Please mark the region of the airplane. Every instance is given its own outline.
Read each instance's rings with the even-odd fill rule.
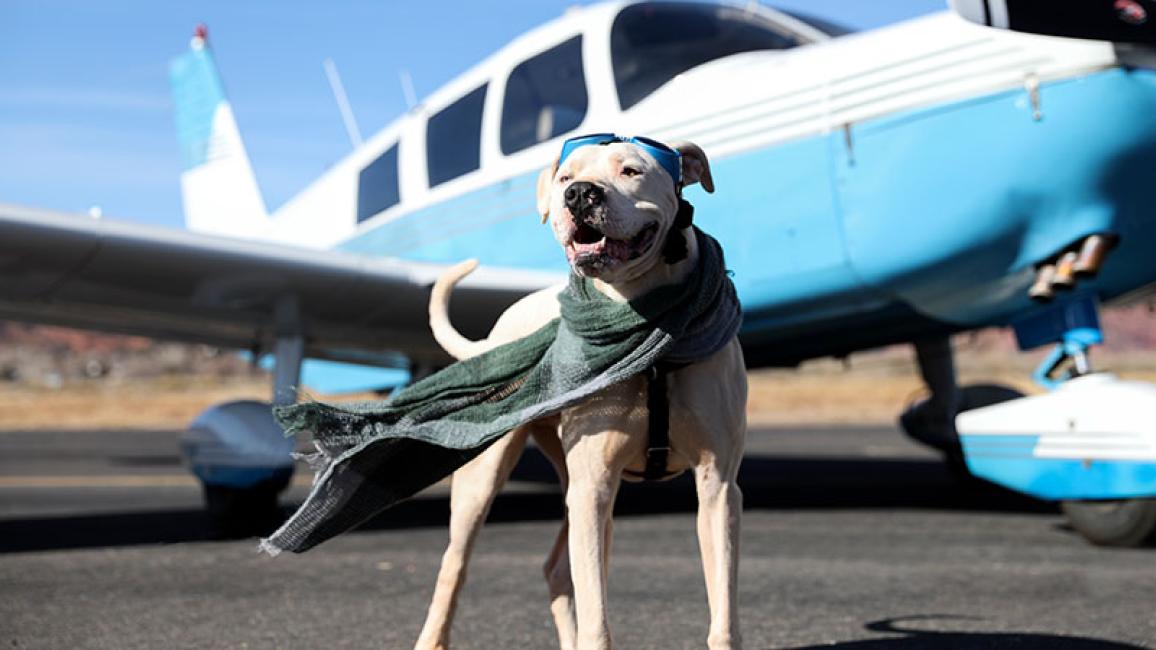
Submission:
[[[311,384],[306,359],[410,370],[417,377],[449,361],[430,336],[425,316],[429,287],[444,266],[474,256],[484,265],[455,292],[452,318],[467,335],[481,337],[501,310],[521,295],[562,280],[567,266],[534,211],[534,180],[570,135],[604,132],[696,141],[711,158],[717,194],[687,188],[697,223],[721,241],[746,315],[741,338],[749,367],[783,366],[898,343],[913,343],[931,397],[902,414],[906,432],[980,476],[1037,496],[1062,501],[1075,528],[1097,543],[1132,544],[1156,531],[1156,435],[1136,415],[1153,400],[1141,387],[1097,384],[1132,416],[1110,426],[1130,455],[1106,453],[1095,437],[1078,452],[1042,464],[1035,451],[1057,426],[1074,435],[1097,406],[1085,398],[1089,347],[1101,342],[1096,314],[1101,302],[1151,300],[1156,288],[1156,216],[1150,213],[1148,177],[1156,159],[1156,73],[1139,51],[1109,42],[1045,37],[979,27],[948,11],[857,34],[826,21],[750,3],[642,1],[585,5],[524,34],[453,80],[365,142],[272,214],[266,210],[203,28],[171,66],[187,231],[175,231],[0,204],[0,317],[189,341],[273,354],[275,404],[294,401],[299,383]],[[1036,400],[996,388],[957,386],[948,335],[992,326],[1015,326],[1022,347],[1056,344],[1057,352],[1038,377],[1075,396],[1051,407],[1078,410],[1043,429]],[[1012,412],[984,430],[971,416],[1010,408]],[[1082,482],[1071,477],[1094,465],[1094,478]],[[1013,432],[998,425],[1010,419],[1024,423]]]

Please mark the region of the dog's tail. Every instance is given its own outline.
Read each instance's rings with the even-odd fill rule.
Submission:
[[[477,268],[478,262],[475,258],[458,263],[451,267],[440,276],[432,288],[429,305],[429,316],[430,326],[434,337],[444,350],[456,359],[461,360],[482,354],[488,347],[485,341],[475,341],[468,339],[456,330],[450,322],[448,311],[450,295],[455,285]]]

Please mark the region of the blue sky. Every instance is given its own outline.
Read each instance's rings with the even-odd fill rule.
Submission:
[[[327,57],[336,61],[362,132],[367,137],[400,115],[406,107],[398,71],[409,70],[420,99],[524,31],[562,14],[574,1],[539,0],[406,2],[353,0],[336,2],[206,0],[201,2],[54,0],[5,0],[0,13],[0,201],[80,212],[99,204],[106,216],[177,227],[182,225],[179,185],[180,168],[168,84],[168,60],[185,50],[196,23],[207,23],[216,58],[260,186],[271,209],[279,206],[351,149],[321,63]],[[945,8],[945,0],[777,0],[767,4],[804,11],[863,30]]]

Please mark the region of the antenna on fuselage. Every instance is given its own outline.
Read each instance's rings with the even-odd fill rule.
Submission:
[[[353,147],[358,148],[364,143],[335,63],[332,59],[326,58],[323,63],[334,96],[340,110],[346,131]]]
[[[399,76],[403,92],[407,105],[407,110],[412,111],[417,105],[417,99],[412,78],[408,70],[402,68],[399,72]]]

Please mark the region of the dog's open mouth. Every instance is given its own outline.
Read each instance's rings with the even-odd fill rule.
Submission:
[[[631,261],[640,257],[648,250],[655,241],[658,230],[658,222],[651,222],[628,240],[612,239],[594,227],[586,224],[579,224],[566,251],[570,262],[580,267],[591,268],[603,267],[611,263]]]

